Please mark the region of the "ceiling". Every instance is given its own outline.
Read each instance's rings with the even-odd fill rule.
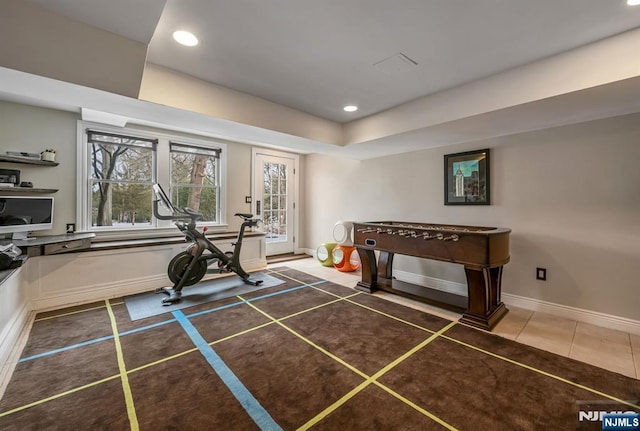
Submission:
[[[321,117],[339,122],[346,122],[389,109],[403,103],[581,46],[640,26],[640,6],[634,9],[621,0],[294,0],[114,0],[30,0],[40,6],[86,23],[141,42],[149,42],[147,61]],[[173,41],[170,34],[179,29],[188,29],[198,36],[201,44],[192,48],[182,47]],[[346,113],[341,108],[347,104],[357,104],[360,108],[356,113]]]
[[[422,98],[467,84],[635,29],[640,29],[640,6],[630,7],[622,0],[270,0],[23,0],[64,16],[148,45],[146,62],[160,66],[341,124],[347,127],[385,113],[406,110]],[[301,152],[323,152],[357,158],[377,157],[426,147],[451,144],[500,135],[640,111],[640,76],[606,91],[596,90],[560,99],[553,98],[536,103],[448,122],[379,139],[375,138],[342,147],[279,134],[276,140]],[[228,127],[230,131],[237,126],[223,120],[194,114],[183,122],[212,123],[197,129]],[[170,36],[178,29],[194,32],[201,44],[191,48],[180,46]],[[115,108],[119,101],[104,95],[105,112],[118,112]],[[269,142],[264,132],[254,127],[256,142]],[[164,115],[178,117],[174,111],[160,112],[162,107],[156,107],[158,124]],[[16,77],[16,82],[24,81],[25,89],[35,87],[30,77]],[[99,93],[81,94],[84,90],[73,88],[77,97],[103,97]],[[361,109],[349,114],[341,109],[346,104],[356,104]],[[139,108],[125,101],[122,112],[137,112]],[[496,125],[501,130],[487,131],[486,125]],[[73,100],[57,94],[55,100]],[[629,95],[620,105],[619,96]]]

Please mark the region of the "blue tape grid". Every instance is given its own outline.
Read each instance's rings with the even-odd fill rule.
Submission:
[[[327,282],[325,279],[317,282],[302,285],[255,297],[247,300],[243,300],[188,315],[179,310],[172,312],[174,318],[131,330],[120,332],[118,336],[125,336],[161,326],[174,322],[178,322],[213,369],[240,403],[252,419],[262,430],[275,431],[282,431],[282,429],[256,399],[201,335],[189,320],[189,318],[214,312],[251,302],[291,292]],[[17,362],[21,363],[104,341],[114,339],[114,335],[110,335],[89,340],[27,357],[22,358]]]
[[[251,302],[278,295],[320,284],[325,283],[326,279],[316,282],[302,285],[263,295],[243,301],[239,301],[188,315],[189,318],[217,311],[244,304],[246,302]],[[70,345],[62,348],[52,350],[20,359],[17,363],[21,363],[44,357],[66,351],[107,340],[114,339],[113,335],[101,337]],[[168,324],[176,321],[176,318],[168,320],[119,333],[120,337],[140,332],[160,326]]]

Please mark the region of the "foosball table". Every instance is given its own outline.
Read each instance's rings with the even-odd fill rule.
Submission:
[[[354,222],[354,242],[361,261],[362,278],[355,288],[370,293],[378,289],[463,311],[461,322],[490,331],[508,311],[501,300],[501,283],[503,266],[510,261],[509,248],[509,239],[510,229],[504,228],[382,221],[384,222]],[[467,297],[411,284],[395,279],[392,274],[394,254],[399,254],[460,264],[464,265],[467,283]]]

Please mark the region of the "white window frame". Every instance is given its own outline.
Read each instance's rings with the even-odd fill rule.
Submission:
[[[224,231],[228,227],[226,218],[227,208],[226,190],[227,186],[227,145],[219,141],[205,137],[199,138],[188,137],[167,132],[142,130],[130,127],[119,127],[86,121],[78,120],[77,125],[77,170],[78,174],[76,198],[76,216],[78,232],[91,232],[102,238],[126,238],[182,235],[170,220],[159,220],[154,217],[153,226],[132,228],[124,227],[113,228],[105,227],[92,227],[90,214],[91,192],[89,185],[91,166],[91,161],[86,130],[91,129],[100,132],[111,133],[147,139],[157,139],[153,176],[170,197],[171,167],[170,142],[183,143],[207,148],[220,150],[219,165],[219,222],[198,223],[199,226],[207,226],[210,231]]]

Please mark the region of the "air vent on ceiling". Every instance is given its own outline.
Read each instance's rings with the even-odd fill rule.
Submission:
[[[418,63],[403,53],[399,52],[389,57],[377,62],[373,64],[374,67],[384,73],[391,75],[397,75],[397,74],[409,71],[416,67]]]

